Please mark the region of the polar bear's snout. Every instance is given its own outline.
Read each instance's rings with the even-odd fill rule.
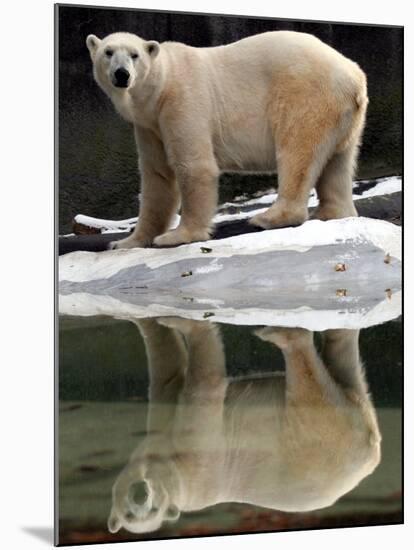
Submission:
[[[114,85],[115,86],[121,88],[127,88],[130,80],[130,75],[129,71],[125,68],[124,67],[120,67],[114,72],[112,80]]]
[[[130,52],[129,52],[122,49],[114,51],[110,59],[109,70],[109,77],[113,86],[117,88],[128,88],[133,82],[135,75],[135,70],[133,61]]]

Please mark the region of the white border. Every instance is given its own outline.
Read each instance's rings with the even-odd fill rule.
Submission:
[[[53,2],[49,0],[20,0],[2,5],[1,75],[1,101],[2,169],[1,176],[3,245],[1,266],[3,335],[1,348],[2,382],[2,437],[1,441],[2,477],[2,546],[8,550],[46,547],[46,543],[22,529],[51,527],[53,514],[52,486],[53,452],[52,438],[53,390],[53,253]],[[237,0],[159,1],[103,0],[96,2],[89,0],[86,4],[158,9],[340,21],[406,25],[406,76],[405,99],[414,97],[412,72],[414,24],[410,11],[410,3],[405,0],[328,2],[324,0],[278,2]],[[181,540],[147,543],[153,548],[204,548],[223,543],[229,548],[250,548],[255,544],[263,548],[278,546],[284,549],[310,547],[344,549],[374,545],[377,550],[409,546],[404,542],[413,531],[412,469],[406,468],[406,526],[380,527],[230,537]],[[410,206],[414,179],[412,147],[413,104],[406,100],[406,182],[405,201]],[[414,464],[412,429],[412,390],[406,393],[406,465]],[[407,272],[411,273],[410,241],[411,223],[407,216],[405,229],[407,248],[405,257]],[[414,386],[412,353],[406,355],[406,386]],[[406,325],[410,334],[413,328],[409,309],[412,293],[410,284],[406,291]],[[125,549],[132,546],[107,546]],[[32,272],[31,266],[43,267]]]

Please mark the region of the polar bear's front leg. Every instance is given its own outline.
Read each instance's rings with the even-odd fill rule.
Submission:
[[[217,194],[219,170],[214,159],[208,160],[199,160],[179,165],[175,171],[181,194],[181,220],[178,227],[159,236],[154,239],[154,244],[158,246],[172,246],[192,242],[209,240],[211,221],[217,206]]]
[[[155,237],[166,231],[178,209],[180,201],[179,189],[172,169],[168,165],[162,142],[150,131],[136,127],[135,134],[140,162],[141,188],[140,210],[137,224],[132,234],[127,238],[111,243],[110,248],[130,248],[151,246]]]
[[[167,179],[155,171],[151,168],[145,168],[141,173],[142,182],[141,185],[141,193],[140,210],[137,224],[132,234],[127,238],[117,241],[111,242],[111,248],[115,249],[124,248],[147,247],[152,245],[154,237],[164,232],[171,222],[172,218],[177,212],[179,204],[179,194],[178,187],[174,179]]]

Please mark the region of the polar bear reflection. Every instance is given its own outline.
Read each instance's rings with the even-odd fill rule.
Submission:
[[[373,471],[380,461],[380,435],[374,409],[368,394],[358,350],[358,330],[330,330],[322,333],[323,347],[319,357],[313,342],[313,333],[300,329],[264,328],[255,335],[281,348],[286,364],[286,375],[234,380],[226,378],[224,351],[218,327],[211,323],[173,318],[156,320],[135,321],[145,340],[150,370],[150,399],[147,436],[135,451],[114,484],[112,508],[108,522],[109,531],[116,532],[122,527],[136,533],[158,530],[164,521],[175,521],[182,512],[198,510],[222,502],[241,502],[289,512],[313,510],[331,505]]]

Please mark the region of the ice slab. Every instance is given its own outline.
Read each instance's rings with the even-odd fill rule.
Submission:
[[[399,317],[401,308],[401,228],[387,222],[365,218],[349,218],[324,222],[314,220],[297,227],[236,236],[227,239],[190,244],[171,249],[136,249],[95,252],[75,252],[59,257],[60,313],[72,315],[106,315],[125,318],[173,315],[239,324],[285,326],[301,326],[315,331],[330,328],[360,328]]]

